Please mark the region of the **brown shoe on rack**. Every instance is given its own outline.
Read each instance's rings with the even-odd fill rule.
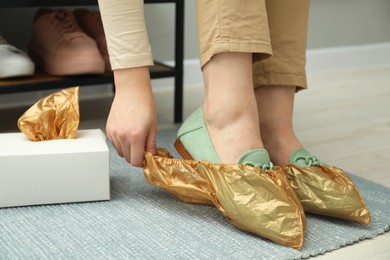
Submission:
[[[111,71],[111,68],[107,46],[106,39],[100,14],[100,12],[98,11],[83,9],[75,9],[74,12],[75,17],[79,25],[85,33],[95,40],[105,64],[105,71],[107,72]]]
[[[64,9],[51,10],[49,9],[41,9],[36,12],[33,24],[33,28],[31,40],[28,47],[31,58],[47,73],[52,75],[61,76],[87,74],[99,74],[104,73],[104,62],[94,40],[84,33],[78,25],[72,11]]]

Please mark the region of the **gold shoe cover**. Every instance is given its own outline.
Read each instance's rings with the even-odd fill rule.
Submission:
[[[38,141],[60,139],[68,139],[75,138],[79,123],[79,106],[78,99],[79,87],[72,87],[49,95],[41,99],[26,111],[18,120],[18,128],[32,141]]]
[[[315,214],[330,216],[358,222],[364,224],[369,224],[371,220],[369,211],[359,192],[349,177],[340,169],[336,167],[329,167],[322,165],[305,167],[301,168],[291,164],[283,168],[291,184],[299,198],[305,211]]]
[[[266,172],[259,167],[255,167],[239,164],[217,164],[204,161],[182,160],[174,159],[166,149],[158,148],[158,155],[154,156],[150,153],[145,153],[144,170],[145,177],[148,182],[169,192],[187,202],[193,203],[214,204],[231,223],[242,230],[250,232],[278,243],[298,249],[302,248],[306,223],[306,219],[301,204],[280,167]]]

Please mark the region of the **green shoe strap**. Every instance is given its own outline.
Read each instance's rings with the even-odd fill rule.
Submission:
[[[311,155],[306,149],[302,148],[299,148],[297,149],[291,153],[289,160],[289,164],[293,164],[299,167],[303,167],[319,165],[320,163],[320,159],[316,156]]]
[[[268,152],[264,149],[255,149],[247,152],[242,155],[239,159],[238,164],[244,164],[249,165],[255,167],[257,166],[263,168],[261,169],[266,170],[273,169],[273,167],[274,167],[272,162],[270,162],[270,158]]]

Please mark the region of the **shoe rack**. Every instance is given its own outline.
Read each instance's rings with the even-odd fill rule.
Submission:
[[[183,60],[184,38],[184,0],[144,0],[145,4],[168,3],[173,3],[175,7],[175,48],[174,57],[175,65],[171,67],[155,60],[155,66],[151,68],[151,79],[174,77],[174,122],[178,123],[182,121],[183,101]],[[37,70],[33,77],[9,79],[0,79],[0,94],[7,94],[43,90],[64,88],[76,85],[81,86],[105,84],[114,82],[112,73],[108,73],[101,75],[88,75],[60,77],[56,77],[45,74]],[[97,0],[0,0],[0,8],[24,8],[76,6],[97,6]]]

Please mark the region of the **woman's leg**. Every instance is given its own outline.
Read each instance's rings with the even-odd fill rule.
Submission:
[[[241,155],[250,150],[263,147],[260,136],[260,133],[256,100],[253,88],[252,73],[252,54],[248,53],[222,53],[214,56],[203,68],[203,72],[205,84],[205,94],[203,108],[206,125],[215,150],[222,162],[227,163],[236,163]]]
[[[273,52],[273,56],[267,59],[255,60],[253,65],[255,93],[259,112],[259,120],[261,131],[261,136],[264,146],[268,151],[273,162],[278,165],[286,165],[292,151],[302,146],[295,134],[293,128],[293,115],[294,97],[296,90],[307,88],[305,67],[306,59],[306,43],[307,25],[310,0],[296,0],[292,1],[274,0],[267,0],[266,2],[271,39]]]
[[[242,154],[252,149],[264,147],[261,141],[256,100],[253,88],[252,61],[252,52],[264,57],[271,55],[271,50],[267,18],[264,1],[254,0],[241,1],[235,0],[221,2],[212,0],[198,0],[197,3],[200,56],[205,86],[205,94],[203,108],[206,125],[213,145],[221,161],[225,163],[236,163]]]

